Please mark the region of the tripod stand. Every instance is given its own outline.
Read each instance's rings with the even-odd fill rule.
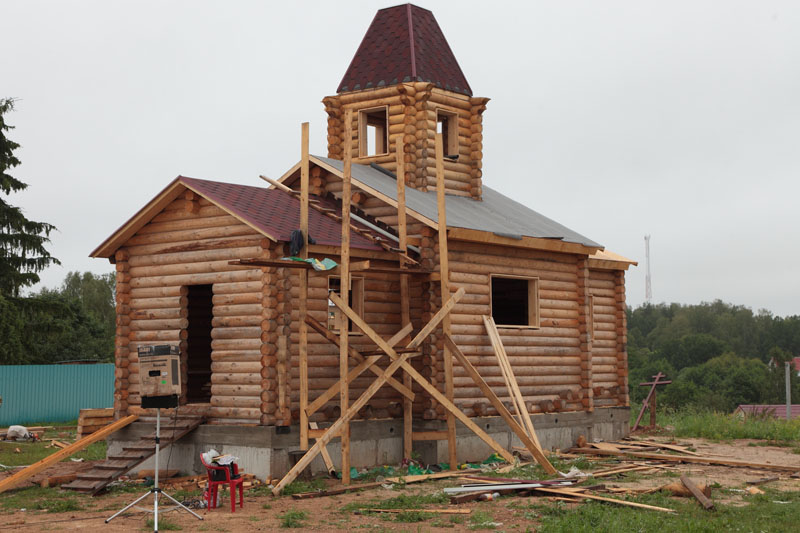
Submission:
[[[153,510],[154,532],[158,533],[158,524],[159,496],[162,495],[166,497],[176,505],[175,509],[182,509],[188,512],[201,521],[203,518],[168,494],[159,488],[159,461],[160,439],[160,408],[156,408],[157,415],[156,420],[155,447],[155,463],[154,486],[147,492],[104,521],[107,523],[128,510],[152,494],[154,499],[154,505]]]

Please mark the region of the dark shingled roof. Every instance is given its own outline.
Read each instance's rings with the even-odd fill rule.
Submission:
[[[292,231],[300,227],[300,203],[297,198],[281,190],[189,178],[181,176],[177,180],[252,226],[280,241],[289,241]],[[340,246],[342,230],[340,222],[332,219],[313,209],[309,209],[309,236],[322,245]],[[351,230],[351,247],[370,250],[382,250],[383,248]],[[333,209],[340,214],[341,208],[332,202],[314,197],[322,207]],[[359,226],[360,229],[369,230],[364,226]]]
[[[472,96],[472,91],[432,12],[411,4],[406,4],[378,10],[336,92],[343,92],[395,85],[399,83],[417,81],[430,82],[443,89]]]

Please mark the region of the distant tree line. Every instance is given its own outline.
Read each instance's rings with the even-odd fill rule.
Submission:
[[[629,384],[632,400],[640,403],[649,389],[638,386],[660,371],[666,373],[673,381],[659,396],[659,403],[676,408],[688,406],[730,412],[740,404],[781,404],[785,402],[785,375],[784,362],[800,354],[800,316],[777,317],[765,309],[755,313],[749,308],[717,301],[695,305],[668,304],[645,305],[628,311]],[[800,381],[792,371],[792,403],[800,403]]]
[[[98,275],[88,272],[70,272],[59,288],[53,289],[46,288],[25,297],[0,296],[0,352],[0,364],[45,364],[69,361],[97,361],[112,362],[114,351],[115,317],[114,293],[115,277],[113,273]]]

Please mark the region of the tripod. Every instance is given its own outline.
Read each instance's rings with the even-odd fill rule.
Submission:
[[[160,439],[160,408],[156,408],[157,415],[156,420],[155,447],[155,463],[154,486],[147,492],[104,521],[108,523],[115,518],[128,510],[152,494],[154,499],[154,505],[153,509],[154,533],[158,532],[159,495],[163,495],[177,505],[173,509],[182,509],[188,512],[201,521],[203,518],[159,488],[159,461]]]

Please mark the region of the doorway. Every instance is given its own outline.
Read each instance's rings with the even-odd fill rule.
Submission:
[[[209,403],[211,398],[211,336],[213,312],[212,295],[213,297],[212,285],[194,285],[188,286],[187,303],[188,317],[187,360],[187,381],[185,385],[187,403]]]

